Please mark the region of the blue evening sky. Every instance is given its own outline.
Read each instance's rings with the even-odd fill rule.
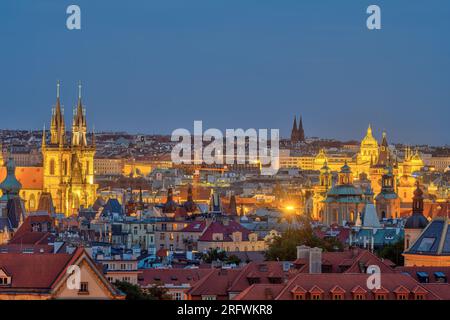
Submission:
[[[438,144],[450,144],[450,1],[364,0],[143,0],[121,1],[79,0],[0,0],[0,128],[37,129],[49,123],[51,108],[55,101],[55,82],[61,80],[61,98],[64,105],[67,125],[76,101],[78,79],[82,80],[89,127],[95,125],[96,130],[125,130],[131,132],[168,133],[177,128],[193,129],[193,120],[204,120],[204,128],[279,128],[284,136],[289,135],[294,115],[302,115],[307,136],[334,137],[340,139],[361,139],[370,121],[377,138],[385,128],[391,142]],[[370,31],[366,28],[366,7],[377,3],[382,9],[382,30]],[[82,30],[69,31],[66,27],[66,7],[77,3],[81,8]]]

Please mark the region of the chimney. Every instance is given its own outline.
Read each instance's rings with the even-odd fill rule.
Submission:
[[[308,261],[309,257],[309,255],[310,247],[303,245],[299,246],[297,246],[297,259],[304,259]]]
[[[309,273],[313,273],[317,274],[322,272],[322,249],[320,248],[314,247],[316,248],[311,248],[309,252]]]

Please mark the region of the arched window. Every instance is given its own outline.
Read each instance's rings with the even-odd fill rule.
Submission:
[[[49,165],[50,176],[51,175],[55,175],[55,160],[53,159],[51,159]]]
[[[63,172],[65,173],[63,173],[66,177],[68,174],[68,163],[66,158],[63,162]]]
[[[339,215],[337,209],[334,209],[334,222],[337,223],[339,222]]]
[[[90,174],[90,162],[88,161],[86,161],[86,174]]]

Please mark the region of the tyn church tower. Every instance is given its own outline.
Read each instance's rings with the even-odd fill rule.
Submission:
[[[43,164],[44,170],[43,187],[43,191],[51,193],[55,206],[56,211],[67,215],[76,214],[81,206],[87,207],[93,204],[95,200],[97,186],[94,182],[94,168],[95,138],[93,132],[89,144],[87,137],[87,130],[85,108],[83,108],[81,94],[81,83],[78,87],[78,102],[74,112],[72,126],[72,134],[69,142],[66,135],[64,116],[64,111],[60,101],[60,85],[58,81],[57,86],[57,91],[56,104],[52,111],[50,131],[50,141],[47,143],[45,128],[43,132],[42,143]]]

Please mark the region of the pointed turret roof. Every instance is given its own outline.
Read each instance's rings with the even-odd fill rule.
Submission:
[[[82,100],[81,89],[82,87],[81,82],[79,82],[78,87],[78,101],[76,111],[74,118],[74,125],[79,126],[84,126],[86,125],[86,121],[83,108]]]

